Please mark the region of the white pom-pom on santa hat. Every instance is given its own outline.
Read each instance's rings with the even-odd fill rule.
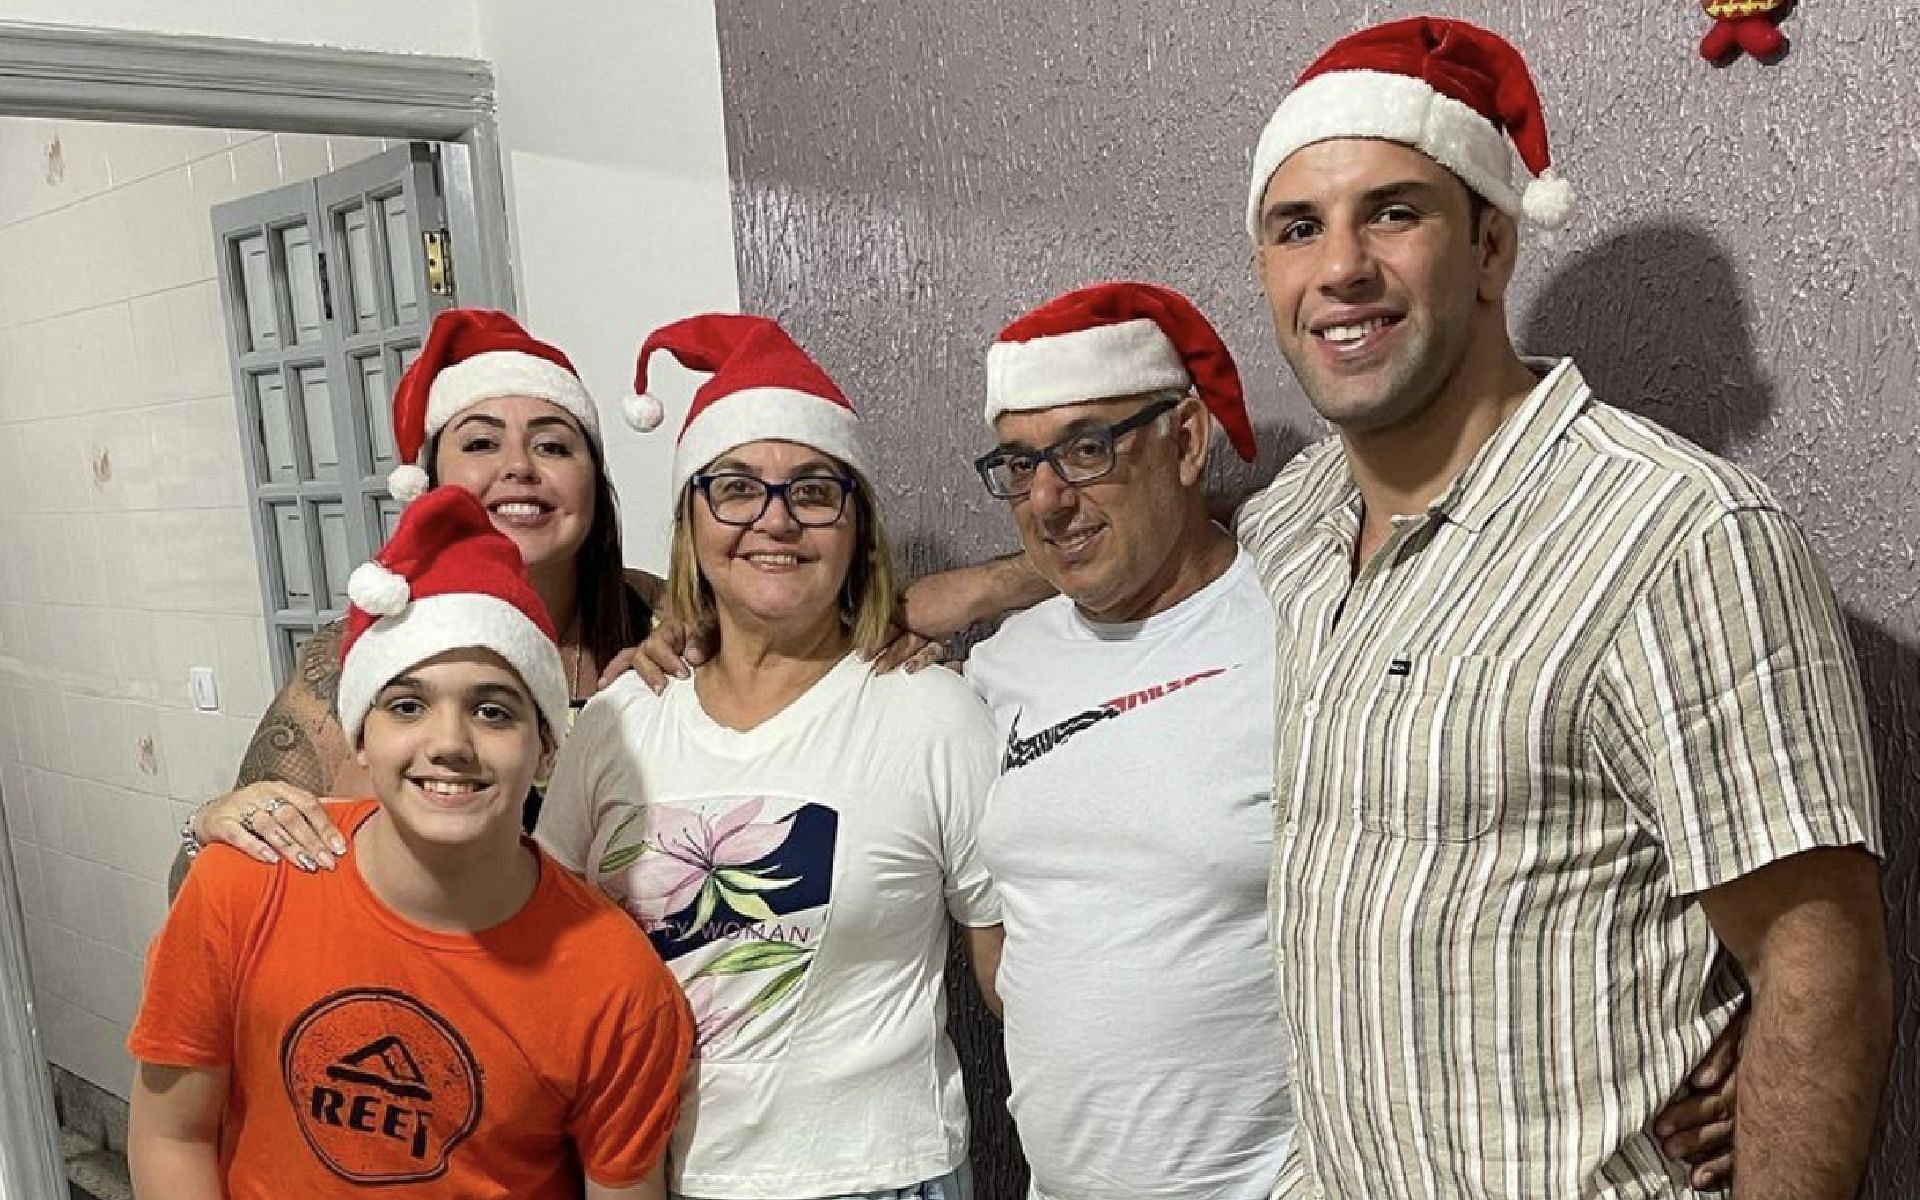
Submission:
[[[1527,184],[1522,195],[1523,212],[1530,222],[1544,229],[1552,230],[1561,228],[1567,224],[1573,213],[1576,197],[1573,187],[1567,180],[1548,170]]]
[[[641,392],[627,394],[622,401],[623,416],[631,427],[642,433],[652,432],[664,422],[665,412],[662,402],[650,393]]]
[[[352,602],[368,613],[377,616],[393,616],[405,611],[411,600],[411,587],[407,579],[377,562],[369,561],[355,568],[348,579],[348,593]]]
[[[416,465],[409,463],[397,467],[389,474],[387,482],[389,494],[403,505],[417,499],[429,489],[430,481],[424,469]]]

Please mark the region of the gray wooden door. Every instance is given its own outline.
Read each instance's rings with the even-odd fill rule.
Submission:
[[[383,542],[399,512],[386,493],[385,476],[396,464],[390,421],[392,387],[416,352],[435,313],[456,303],[436,146],[413,142],[321,177],[217,206],[212,219],[276,684],[285,681],[307,636],[345,611],[348,574]],[[429,248],[447,267],[430,272]]]

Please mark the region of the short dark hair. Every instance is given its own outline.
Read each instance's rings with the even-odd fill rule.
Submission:
[[[1470,243],[1477,246],[1480,242],[1484,215],[1494,208],[1493,204],[1473,188],[1463,183],[1468,202]]]

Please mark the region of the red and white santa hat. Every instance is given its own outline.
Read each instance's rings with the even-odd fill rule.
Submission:
[[[567,729],[570,689],[557,647],[554,625],[529,579],[518,546],[495,529],[480,502],[462,487],[436,487],[405,509],[393,535],[372,560],[355,569],[349,579],[349,605],[336,703],[340,721],[349,738],[356,739],[375,696],[392,680],[423,661],[450,650],[484,647],[506,660],[522,677],[555,740]]]
[[[507,396],[529,396],[550,401],[574,417],[593,441],[600,441],[595,404],[567,356],[557,348],[533,338],[510,314],[491,310],[452,308],[437,314],[419,354],[405,372],[394,392],[392,427],[400,464],[389,476],[389,493],[404,504],[423,494],[429,485],[423,453],[429,440],[468,407],[485,400]]]
[[[678,493],[698,471],[729,450],[756,440],[784,440],[817,449],[864,473],[869,468],[853,407],[833,380],[777,322],[763,316],[711,312],[686,318],[655,330],[641,347],[636,370],[636,397],[628,402],[628,418],[640,429],[659,425],[660,404],[647,390],[649,360],[657,352],[666,351],[686,367],[713,375],[696,392],[679,437],[673,468],[673,492]]]
[[[1535,84],[1519,51],[1498,35],[1460,20],[1416,16],[1379,25],[1338,40],[1304,71],[1265,127],[1255,151],[1247,216],[1249,233],[1258,241],[1261,204],[1273,174],[1296,150],[1332,139],[1365,138],[1393,141],[1418,149],[1459,177],[1471,189],[1500,210],[1545,228],[1559,228],[1570,218],[1575,197],[1569,184],[1551,172],[1546,127]],[[1512,183],[1509,139],[1533,179],[1521,190]]]
[[[1187,297],[1167,287],[1133,280],[1093,284],[1062,294],[1019,317],[1002,329],[988,352],[986,420],[990,427],[1003,412],[1033,411],[1170,389],[1195,390],[1243,460],[1254,461],[1257,446],[1236,364],[1216,329]]]

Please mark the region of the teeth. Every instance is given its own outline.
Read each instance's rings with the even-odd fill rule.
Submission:
[[[1374,318],[1360,323],[1334,326],[1322,331],[1320,337],[1337,344],[1347,344],[1361,340],[1369,334],[1387,325],[1386,318]]]
[[[496,506],[494,511],[502,515],[513,517],[530,517],[540,515],[543,510],[538,504],[527,502],[504,503]]]
[[[477,790],[479,785],[470,781],[436,780],[424,780],[420,782],[422,790],[435,794],[448,796],[469,794]]]
[[[763,553],[754,553],[748,555],[749,560],[758,563],[773,565],[798,565],[799,560],[797,555],[789,554]]]

